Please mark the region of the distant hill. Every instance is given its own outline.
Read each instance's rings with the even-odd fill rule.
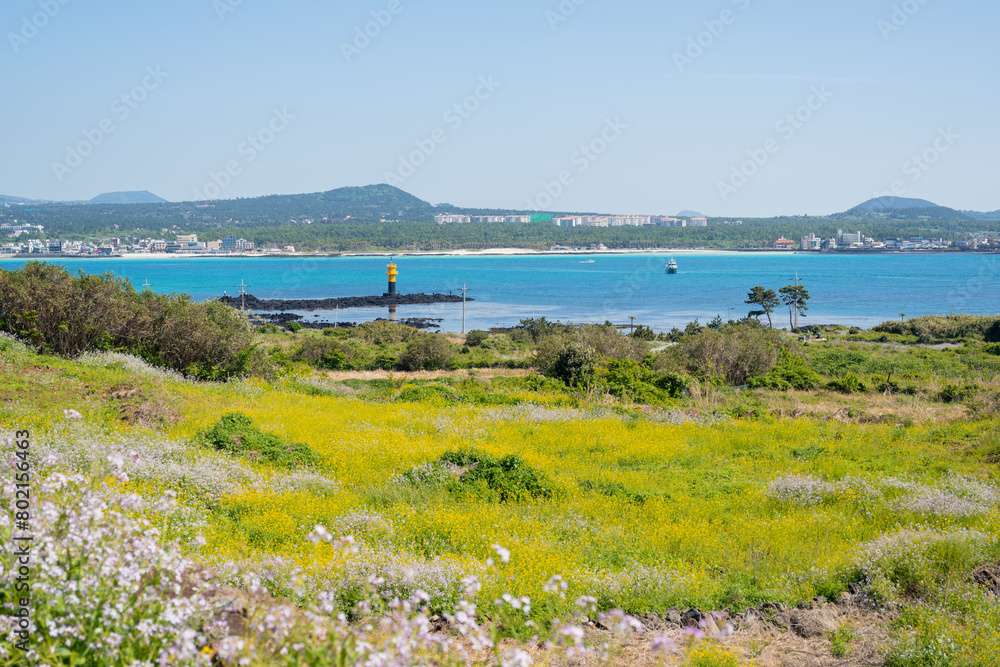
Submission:
[[[938,208],[939,205],[924,199],[908,198],[889,196],[885,196],[869,200],[855,207],[855,209],[874,211],[898,210]]]
[[[91,199],[88,203],[95,204],[148,204],[169,203],[168,201],[148,191],[121,191],[115,192],[103,193]]]
[[[430,220],[436,211],[434,206],[396,187],[384,184],[359,187],[345,187],[323,192],[291,195],[272,195],[254,198],[189,202],[184,204],[204,207],[210,206],[216,217],[226,216],[246,220],[281,222],[292,220],[328,218],[340,219],[345,218],[368,220]]]
[[[960,211],[941,206],[927,200],[887,196],[871,199],[842,213],[835,214],[829,217],[837,219],[879,219],[902,220],[955,221],[968,221],[974,219]]]
[[[990,212],[962,211],[962,213],[975,220],[984,221],[1000,221],[1000,210]]]
[[[0,203],[36,203],[35,200],[19,197],[15,197],[3,195],[0,195]]]
[[[689,210],[684,210],[677,214],[676,217],[684,218],[697,217],[708,217],[703,214],[695,211]]]

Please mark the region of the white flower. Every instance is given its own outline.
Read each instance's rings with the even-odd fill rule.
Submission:
[[[509,550],[498,544],[493,544],[492,547],[497,554],[500,558],[503,563],[509,563],[510,558],[511,554]]]

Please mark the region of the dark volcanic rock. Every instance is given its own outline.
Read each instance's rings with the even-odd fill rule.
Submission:
[[[347,297],[339,298],[289,300],[277,299],[260,299],[248,293],[245,297],[245,306],[249,309],[257,311],[306,311],[372,307],[387,307],[393,305],[421,305],[441,303],[462,303],[462,297],[458,295],[429,294],[398,294],[390,296]],[[244,301],[241,296],[227,296],[220,297],[219,302],[235,307],[241,307]]]

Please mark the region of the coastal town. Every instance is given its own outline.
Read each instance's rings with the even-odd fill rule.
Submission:
[[[167,234],[173,238],[141,238],[124,235],[102,239],[84,241],[55,238],[31,238],[19,240],[22,235],[38,236],[44,233],[44,226],[38,225],[0,224],[0,232],[7,240],[0,244],[0,256],[37,258],[45,256],[112,257],[126,255],[180,255],[193,256],[264,255],[295,254],[297,250],[293,245],[258,247],[251,241],[234,236],[226,236],[220,239],[200,240],[197,234]],[[812,233],[796,241],[782,237],[763,247],[747,248],[742,250],[801,252],[832,252],[953,251],[957,250],[994,251],[1000,250],[1000,239],[985,235],[961,242],[918,236],[877,240],[860,232],[846,232],[839,229],[836,237],[822,238]],[[583,220],[582,224],[592,226],[623,226],[611,222],[617,218],[603,218],[591,225],[590,216],[579,216],[574,218],[553,218],[554,223],[570,220],[565,226],[579,226],[576,221]],[[694,225],[688,220],[667,219],[669,223],[662,226],[706,226],[707,220],[696,220]],[[608,250],[602,243],[578,249],[596,251]],[[553,246],[552,251],[576,250],[565,246]]]

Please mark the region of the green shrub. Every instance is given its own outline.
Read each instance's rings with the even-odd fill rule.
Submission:
[[[436,399],[456,400],[457,396],[456,392],[450,387],[441,383],[431,383],[429,384],[407,384],[403,386],[396,400],[400,402],[432,402]]]
[[[984,336],[984,340],[989,343],[1000,343],[1000,319],[998,319],[989,327]],[[1000,354],[1000,352],[993,352],[996,354]]]
[[[640,324],[630,335],[630,337],[638,340],[649,341],[655,340],[656,336],[655,332],[650,328]]]
[[[285,328],[292,333],[296,333],[302,330],[302,326],[299,322],[295,321],[290,321],[285,323]]]
[[[478,347],[489,338],[488,332],[481,330],[472,330],[466,335],[465,344],[470,347]]]
[[[599,360],[599,355],[591,349],[581,343],[573,341],[565,344],[556,351],[550,367],[545,370],[545,375],[563,381],[567,386],[574,387],[588,383],[592,378]]]
[[[218,302],[194,303],[185,295],[160,295],[147,291],[138,294],[128,281],[110,274],[99,275],[71,274],[66,268],[30,261],[18,271],[0,270],[0,330],[11,333],[46,352],[70,357],[89,351],[120,351],[133,354],[157,365],[169,367],[200,379],[223,379],[258,371],[265,375],[269,372],[263,356],[253,345],[254,329],[241,313]]]
[[[293,361],[303,361],[317,368],[336,370],[351,368],[354,364],[354,360],[360,355],[359,351],[350,345],[350,341],[346,341],[330,337],[314,337],[310,336],[303,339],[293,350],[291,354]]]
[[[992,316],[982,316],[954,314],[946,316],[929,316],[914,318],[904,322],[890,321],[873,327],[873,331],[917,336],[922,343],[938,343],[951,340],[964,339],[984,340],[988,342],[1000,342],[1000,319]]]
[[[831,381],[827,384],[827,388],[844,394],[867,393],[869,389],[866,383],[856,374],[851,371],[842,376]]]
[[[676,351],[670,350],[667,354],[675,354],[691,374],[701,378],[722,377],[729,385],[738,386],[746,384],[749,378],[769,373],[778,361],[781,349],[781,333],[757,324],[727,324],[719,331],[703,328],[692,334],[683,337]]]
[[[399,360],[398,355],[386,348],[380,348],[374,359],[373,364],[376,369],[383,370],[390,370],[396,366]]]
[[[772,371],[766,375],[748,378],[747,385],[752,388],[767,388],[785,391],[790,389],[807,390],[813,389],[822,382],[820,378],[801,357],[792,353],[786,348],[782,348],[780,354],[778,362]]]
[[[442,455],[439,460],[465,470],[458,479],[450,485],[449,490],[456,495],[492,502],[516,502],[552,498],[557,490],[547,476],[526,464],[519,456],[509,455],[498,459],[486,454],[469,450],[465,451],[449,451]]]
[[[408,341],[420,332],[418,329],[387,320],[375,320],[375,321],[363,323],[351,330],[350,335],[373,345],[396,345]]]
[[[454,346],[441,335],[422,332],[410,339],[404,351],[399,358],[398,365],[401,370],[409,371],[428,370],[437,370],[444,369],[455,354]]]
[[[240,413],[232,413],[224,416],[212,427],[198,434],[197,438],[217,450],[234,455],[242,456],[254,461],[265,461],[282,467],[291,468],[317,465],[320,459],[307,445],[287,442],[275,435],[261,431],[254,427],[251,419]]]
[[[976,396],[980,390],[979,386],[971,384],[963,386],[960,386],[953,383],[947,383],[939,393],[940,400],[946,403],[965,403]]]

